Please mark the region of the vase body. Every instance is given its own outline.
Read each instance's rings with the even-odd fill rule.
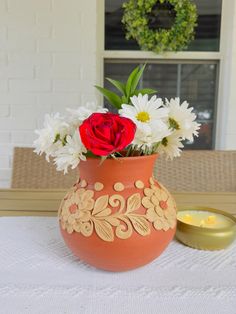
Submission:
[[[166,189],[154,179],[153,174],[154,165],[157,155],[148,155],[150,156],[132,157],[115,159],[108,159],[101,163],[100,159],[90,158],[85,162],[80,162],[79,168],[80,178],[64,198],[59,209],[59,219],[62,236],[72,252],[82,260],[95,267],[111,271],[124,271],[142,266],[150,262],[162,253],[174,236],[176,227],[176,206],[172,197]]]

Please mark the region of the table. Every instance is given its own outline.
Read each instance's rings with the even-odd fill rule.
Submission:
[[[21,215],[29,216],[56,216],[61,201],[66,194],[66,190],[50,189],[0,189],[0,216],[23,216]],[[236,192],[178,192],[172,194],[177,204],[177,208],[179,209],[184,207],[199,206],[211,207],[226,211],[236,216]]]
[[[132,271],[120,273],[112,273],[98,270],[85,264],[72,255],[69,250],[64,244],[59,232],[57,220],[55,217],[0,217],[0,314],[7,314],[63,314],[93,314],[126,314],[130,313],[150,314],[154,313],[167,314],[177,313],[236,314],[236,243],[226,250],[211,252],[194,250],[181,244],[174,240],[160,257],[147,266]]]

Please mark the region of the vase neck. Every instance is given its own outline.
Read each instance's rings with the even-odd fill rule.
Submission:
[[[101,159],[92,158],[88,158],[86,162],[81,162],[79,166],[80,177],[91,183],[111,180],[115,182],[129,182],[130,180],[134,181],[138,180],[147,181],[149,180],[153,173],[154,164],[157,157],[156,153],[155,155],[145,156],[132,157],[113,159],[108,159],[101,163]]]

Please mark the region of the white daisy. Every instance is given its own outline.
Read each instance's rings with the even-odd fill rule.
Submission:
[[[173,133],[163,139],[160,145],[157,150],[158,153],[161,154],[165,153],[168,159],[169,157],[171,160],[175,157],[179,157],[181,152],[181,148],[185,147],[184,146],[181,141],[183,139],[176,134],[178,132],[173,132]]]
[[[168,118],[168,108],[162,108],[163,104],[162,99],[154,96],[148,101],[148,95],[140,95],[131,97],[131,101],[133,105],[122,104],[122,109],[118,110],[120,115],[131,119],[135,123],[137,127],[134,139],[132,143],[136,148],[140,148],[144,151],[147,147],[150,149],[152,145],[162,140],[162,138],[169,135],[168,126],[166,122]]]
[[[168,129],[167,125],[160,120],[156,121],[141,127],[137,127],[135,137],[132,143],[133,146],[144,151],[148,148],[149,151],[151,151],[153,145],[159,143],[164,138],[170,135],[173,132],[169,129]]]
[[[170,100],[166,99],[166,106],[169,110],[169,121],[170,127],[177,131],[179,136],[183,138],[183,139],[187,139],[191,141],[193,141],[193,135],[198,136],[198,131],[200,127],[200,124],[195,121],[196,119],[196,115],[192,112],[193,108],[188,108],[189,104],[185,100],[181,105],[179,97],[174,99],[172,97]]]
[[[147,94],[143,95],[139,94],[138,96],[134,96],[130,98],[132,103],[132,105],[122,104],[122,109],[119,110],[119,114],[122,116],[130,118],[136,124],[140,122],[140,127],[141,125],[145,126],[148,123],[161,119],[166,119],[168,115],[168,111],[170,111],[166,108],[159,108],[164,106],[161,98],[157,98],[156,96],[152,96],[150,100],[148,100],[148,96]]]
[[[87,151],[83,144],[82,143],[79,132],[75,131],[73,136],[68,135],[66,138],[66,144],[58,150],[57,150],[55,154],[56,156],[54,160],[58,171],[64,171],[64,174],[68,172],[68,167],[71,167],[73,169],[77,167],[80,161],[81,160],[86,161],[86,156],[84,155]]]
[[[76,109],[73,109],[67,108],[67,110],[71,115],[69,118],[70,123],[72,123],[75,127],[79,127],[85,119],[87,119],[91,114],[96,112],[103,113],[107,112],[109,110],[97,104],[94,102],[88,102],[83,106],[81,106]]]
[[[34,141],[33,146],[34,144],[35,149],[34,151],[38,154],[42,155],[42,153],[46,153],[46,158],[49,162],[49,156],[54,156],[55,151],[62,147],[64,142],[67,135],[71,133],[72,128],[71,127],[59,113],[55,113],[57,114],[50,114],[52,115],[47,114],[45,117],[44,124],[44,128],[39,130],[34,131],[38,136],[38,138]]]

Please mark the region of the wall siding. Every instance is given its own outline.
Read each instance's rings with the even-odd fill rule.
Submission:
[[[33,129],[41,127],[44,116],[46,112],[65,111],[65,107],[76,107],[85,101],[94,101],[96,96],[93,86],[96,82],[96,0],[83,1],[78,0],[0,0],[0,187],[6,187],[10,186],[13,146],[31,146],[35,137]]]

